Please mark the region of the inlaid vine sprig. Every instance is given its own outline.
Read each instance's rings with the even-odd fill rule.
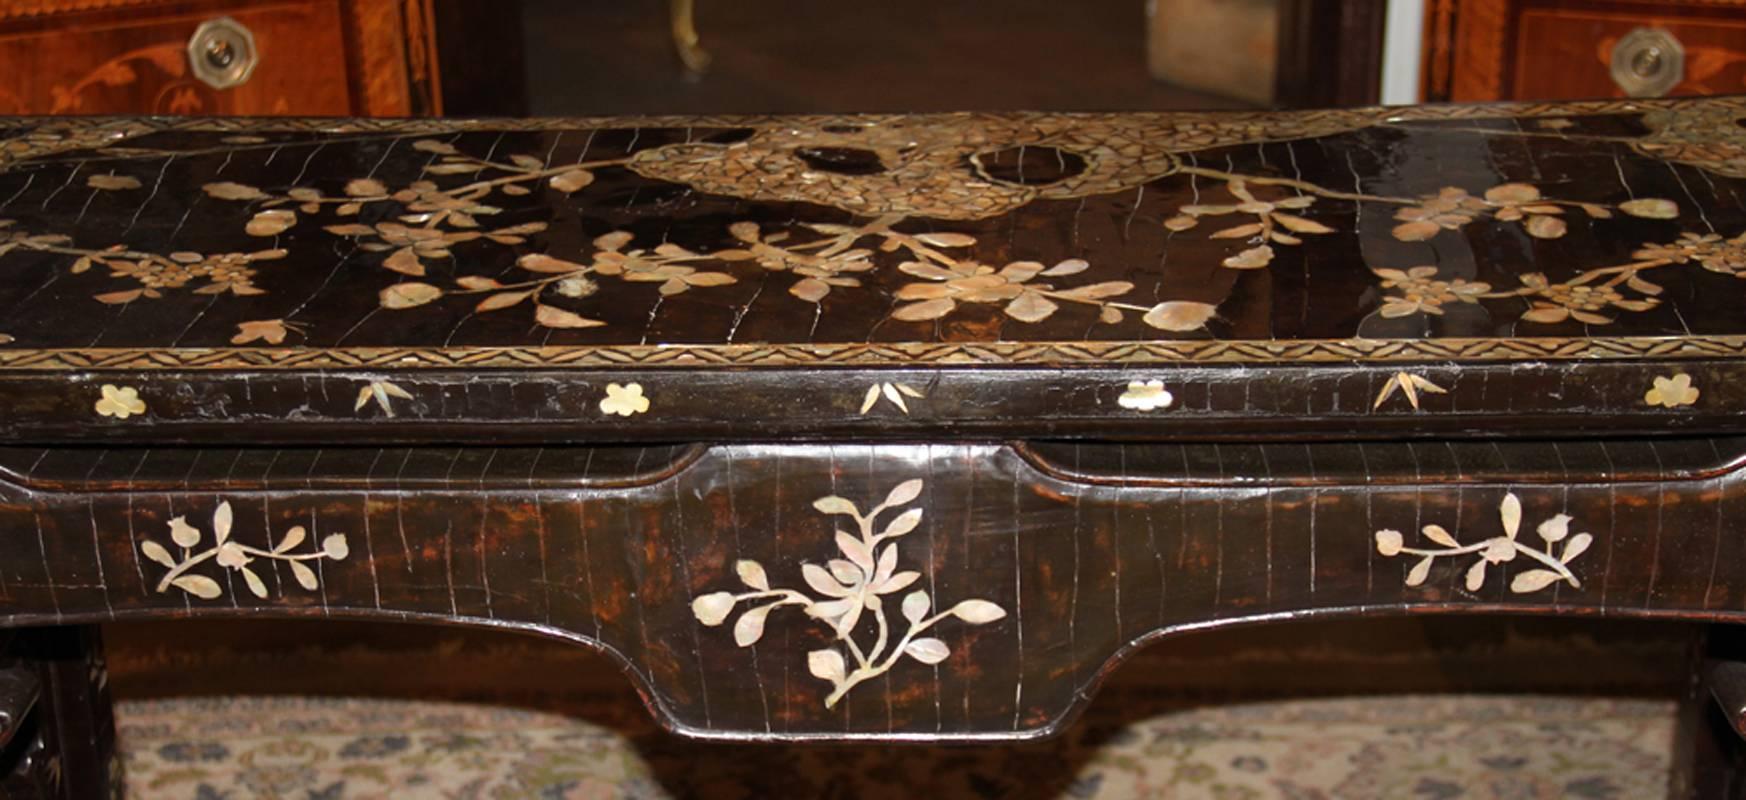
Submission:
[[[833,686],[824,704],[830,709],[847,693],[866,680],[885,674],[906,656],[924,664],[939,664],[951,654],[948,644],[937,638],[921,635],[949,617],[977,626],[1004,618],[1006,611],[995,603],[979,599],[965,600],[937,613],[926,589],[907,593],[898,606],[905,626],[893,644],[893,629],[882,597],[904,590],[920,578],[918,571],[898,571],[898,539],[917,528],[924,512],[920,507],[904,510],[880,527],[878,517],[916,501],[923,489],[923,481],[915,478],[892,489],[883,502],[864,513],[850,499],[829,495],[814,502],[814,508],[823,514],[847,517],[855,523],[856,534],[838,530],[834,539],[843,557],[830,559],[826,565],[802,564],[801,574],[808,586],[822,598],[789,588],[772,588],[765,568],[754,560],[739,560],[734,569],[749,592],[720,591],[698,596],[692,603],[693,614],[704,626],[722,625],[741,603],[749,604],[732,626],[736,644],[747,648],[761,639],[770,612],[791,605],[830,626],[842,649],[826,648],[808,653],[809,672]],[[872,618],[875,638],[865,647],[857,636],[867,616]]]
[[[264,581],[250,565],[258,559],[278,561],[287,565],[298,584],[308,591],[319,589],[317,574],[305,562],[324,559],[343,560],[349,555],[349,546],[344,533],[331,534],[322,539],[319,550],[301,553],[291,553],[307,539],[307,530],[301,525],[288,529],[277,545],[264,549],[242,544],[231,538],[233,515],[229,501],[220,502],[212,517],[213,544],[196,553],[205,535],[188,523],[185,516],[178,516],[168,522],[172,542],[181,549],[180,558],[174,557],[166,547],[151,539],[140,543],[141,555],[170,569],[155,588],[161,594],[173,586],[202,599],[215,599],[223,595],[223,588],[213,578],[189,572],[195,567],[209,560],[241,574],[251,594],[265,600],[269,595]]]
[[[1406,546],[1402,532],[1391,529],[1378,530],[1374,536],[1376,548],[1381,555],[1389,557],[1403,554],[1419,556],[1420,560],[1410,569],[1405,580],[1406,586],[1418,586],[1425,582],[1436,559],[1479,554],[1464,575],[1467,591],[1479,591],[1485,584],[1488,566],[1511,562],[1519,555],[1537,562],[1545,567],[1520,572],[1511,580],[1510,588],[1513,593],[1531,593],[1561,581],[1578,588],[1582,585],[1568,565],[1587,550],[1594,540],[1589,533],[1570,534],[1571,516],[1559,513],[1537,526],[1536,532],[1545,544],[1540,548],[1518,541],[1522,512],[1519,497],[1512,492],[1506,494],[1498,506],[1503,534],[1474,544],[1462,545],[1448,530],[1434,523],[1422,528],[1423,536],[1441,547],[1423,548]]]

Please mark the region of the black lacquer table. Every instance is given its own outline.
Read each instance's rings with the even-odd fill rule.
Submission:
[[[1422,613],[1582,615],[1725,623],[1746,617],[1746,280],[1746,100],[1713,99],[1235,114],[990,114],[468,121],[0,119],[0,622],[15,629],[1,695],[16,796],[94,797],[115,778],[96,623],[208,616],[353,618],[509,628],[592,646],[615,660],[663,724],[690,736],[748,740],[1019,740],[1060,731],[1132,650],[1181,630],[1312,617]]]

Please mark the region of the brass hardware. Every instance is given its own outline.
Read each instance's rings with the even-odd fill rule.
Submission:
[[[216,89],[232,88],[246,83],[260,59],[253,34],[244,26],[228,16],[203,22],[191,38],[186,49],[193,74],[203,82]]]
[[[1632,30],[1619,40],[1612,51],[1610,73],[1615,82],[1629,97],[1655,97],[1664,95],[1684,80],[1684,50],[1679,41],[1665,29],[1639,27]]]
[[[670,0],[670,21],[672,38],[677,53],[685,69],[686,76],[694,81],[699,78],[706,72],[711,60],[710,55],[700,46],[700,37],[695,26],[694,0]]]

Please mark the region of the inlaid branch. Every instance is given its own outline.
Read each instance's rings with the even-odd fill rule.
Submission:
[[[753,559],[736,561],[736,573],[749,591],[738,593],[723,591],[698,596],[692,603],[693,614],[706,626],[722,625],[740,603],[750,604],[734,624],[735,643],[747,648],[761,639],[769,613],[782,606],[798,606],[810,616],[830,626],[843,649],[825,648],[808,653],[809,672],[834,687],[824,702],[828,709],[861,682],[886,673],[906,656],[925,664],[938,664],[951,654],[945,641],[921,635],[949,617],[980,626],[1001,619],[1007,614],[999,605],[982,599],[965,600],[935,614],[929,592],[920,589],[903,596],[899,610],[906,625],[894,644],[883,597],[906,589],[921,576],[915,571],[897,571],[898,545],[894,540],[916,530],[924,510],[909,508],[879,527],[877,517],[917,500],[924,482],[916,478],[897,485],[880,504],[863,514],[851,500],[830,495],[812,504],[820,513],[849,517],[855,524],[857,534],[837,530],[835,541],[843,558],[830,559],[826,565],[802,564],[801,573],[808,586],[822,598],[788,588],[772,588],[765,568]],[[864,647],[856,633],[869,616],[876,631],[872,642]]]
[[[1571,516],[1560,513],[1538,525],[1535,532],[1545,541],[1542,549],[1518,541],[1522,510],[1519,498],[1513,492],[1506,494],[1498,507],[1504,534],[1473,544],[1463,545],[1441,525],[1431,524],[1423,527],[1422,534],[1440,548],[1405,547],[1403,534],[1399,530],[1386,529],[1375,532],[1375,543],[1379,554],[1390,557],[1402,554],[1422,557],[1407,574],[1406,586],[1418,586],[1425,582],[1436,559],[1479,554],[1466,572],[1465,585],[1468,591],[1477,591],[1483,587],[1489,565],[1508,563],[1521,554],[1545,567],[1521,572],[1512,579],[1510,588],[1513,593],[1531,593],[1561,581],[1580,588],[1580,582],[1567,565],[1592,545],[1593,537],[1587,533],[1570,534]],[[1559,542],[1564,542],[1562,551],[1555,554]]]
[[[251,593],[257,598],[267,599],[268,591],[260,575],[249,565],[259,558],[285,563],[300,586],[309,591],[316,591],[320,586],[315,572],[305,562],[324,559],[343,560],[349,555],[349,546],[344,533],[331,534],[322,539],[320,549],[303,553],[291,553],[308,538],[304,526],[294,526],[269,550],[242,544],[231,538],[233,515],[229,501],[220,502],[212,517],[213,545],[195,553],[204,538],[202,531],[186,522],[186,516],[178,516],[168,521],[172,542],[181,549],[180,558],[173,557],[167,548],[155,541],[147,540],[140,543],[141,553],[150,560],[170,569],[157,585],[156,592],[163,593],[173,586],[202,599],[215,599],[223,595],[223,589],[215,579],[190,572],[194,567],[211,560],[242,575]]]

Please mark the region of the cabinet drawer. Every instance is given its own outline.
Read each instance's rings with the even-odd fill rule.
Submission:
[[[0,34],[0,111],[17,114],[112,113],[118,109],[165,114],[343,114],[350,111],[342,37],[337,2],[320,0],[231,8],[215,7],[140,12],[123,19],[52,18],[29,29]],[[229,89],[217,90],[200,81],[191,71],[187,51],[189,40],[204,21],[229,16],[254,34],[259,62],[246,83]]]
[[[1616,97],[1624,94],[1610,72],[1614,49],[1627,34],[1638,28],[1660,28],[1676,38],[1684,50],[1684,78],[1668,92],[1669,96],[1727,94],[1746,91],[1746,5],[1731,11],[1731,16],[1667,13],[1644,14],[1600,9],[1528,9],[1520,16],[1512,98],[1528,100],[1579,97]]]

